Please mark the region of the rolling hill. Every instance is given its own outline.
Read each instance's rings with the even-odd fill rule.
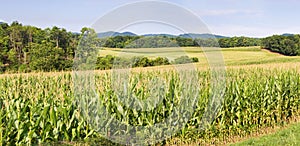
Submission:
[[[183,34],[179,35],[179,37],[190,38],[194,38],[192,39],[199,38],[207,39],[210,38],[229,38],[226,36],[224,36],[212,34],[204,33],[206,34],[202,34],[190,33],[186,33],[188,34]]]
[[[129,32],[124,32],[120,33],[120,32],[109,31],[107,32],[98,33],[98,37],[101,38],[109,37],[114,36],[138,36],[136,34]]]
[[[173,37],[178,37],[176,35],[168,34],[145,34],[141,36],[147,36],[145,37],[150,36],[150,37],[153,36],[151,37],[160,36]]]

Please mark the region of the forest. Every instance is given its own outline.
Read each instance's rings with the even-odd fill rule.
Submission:
[[[24,26],[20,23],[14,22],[10,25],[4,23],[0,24],[0,72],[16,72],[41,71],[64,70],[70,70],[73,62],[74,52],[78,44],[79,37],[80,35],[69,32],[65,29],[60,28],[56,27],[43,29],[31,26]]]

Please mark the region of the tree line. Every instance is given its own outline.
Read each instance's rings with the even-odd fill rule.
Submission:
[[[149,48],[170,47],[193,47],[197,46],[206,47],[219,47],[223,48],[236,47],[257,46],[261,45],[260,44],[260,39],[256,38],[242,37],[222,38],[218,39],[210,38],[204,38],[206,39],[199,38],[191,39],[193,38],[178,37],[156,36],[113,36],[115,37],[102,38],[99,45],[103,47],[114,48]]]
[[[286,55],[300,55],[300,36],[298,35],[284,36],[276,35],[262,39],[255,38],[241,37],[224,38],[214,39],[209,38],[207,39],[179,37],[157,36],[119,36],[104,38],[98,38],[96,32],[89,28],[83,28],[80,33],[76,33],[68,32],[66,29],[55,27],[43,29],[32,26],[24,26],[16,21],[10,24],[4,23],[0,23],[0,72],[20,72],[43,71],[49,71],[72,70],[75,56],[75,51],[80,43],[93,43],[93,45],[85,46],[87,50],[92,47],[127,48],[146,48],[169,47],[190,47],[195,46],[228,48],[229,47],[260,46],[266,49]],[[138,66],[150,66],[170,64],[173,63],[163,58],[158,58],[158,60],[152,60],[148,58],[138,58],[142,61],[135,65]],[[97,57],[97,69],[110,68],[111,63],[106,63],[111,61],[128,62],[124,59],[121,59],[117,57],[111,57],[107,56],[106,58]],[[92,30],[93,35],[92,40],[86,42],[81,41],[86,31],[87,30]],[[178,60],[188,60],[184,57]],[[101,64],[109,64],[107,65],[100,66]]]
[[[265,49],[267,49],[274,52],[280,53],[284,55],[293,56],[300,55],[300,35],[292,35],[288,36],[278,35],[275,35],[262,39],[261,47]]]

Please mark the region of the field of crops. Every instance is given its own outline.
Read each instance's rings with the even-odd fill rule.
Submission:
[[[224,88],[225,93],[221,108],[215,112],[215,119],[210,123],[206,124],[204,128],[202,119],[206,107],[209,102],[211,90],[210,85],[210,71],[206,69],[197,69],[197,83],[199,87],[199,94],[197,95],[197,102],[193,108],[194,112],[190,117],[186,125],[182,128],[176,134],[164,141],[160,142],[162,144],[184,144],[194,143],[215,144],[236,135],[243,136],[256,131],[263,127],[269,127],[286,123],[293,117],[299,115],[300,111],[300,63],[290,63],[288,64],[278,64],[273,68],[261,66],[239,67],[228,67],[226,75],[226,85]],[[33,74],[6,75],[0,76],[0,145],[31,144],[54,142],[59,142],[82,141],[92,139],[97,139],[108,137],[114,140],[114,136],[125,135],[129,133],[133,130],[131,129],[119,131],[115,127],[114,131],[110,131],[112,126],[109,119],[102,122],[104,126],[100,128],[91,123],[93,117],[87,116],[79,105],[74,89],[78,90],[74,84],[72,73],[35,73]],[[143,110],[131,109],[117,99],[120,93],[115,92],[111,72],[105,71],[95,72],[95,88],[99,99],[108,113],[125,125],[142,126],[150,126],[156,123],[162,122],[167,118],[171,117],[171,121],[177,121],[170,116],[177,108],[181,104],[180,97],[185,89],[177,72],[173,70],[147,70],[145,71],[132,72],[128,83],[128,92],[140,99],[147,99],[151,97],[151,82],[157,78],[162,79],[165,83],[163,87],[159,93],[162,95],[160,101],[156,107],[147,111]],[[166,130],[145,136],[150,139],[155,138]],[[88,105],[84,105],[88,110],[98,108]],[[127,143],[138,143],[133,139],[128,138]],[[107,133],[96,132],[100,130]],[[98,140],[98,142],[106,142],[103,140]]]
[[[276,53],[272,53],[266,50],[262,50],[259,46],[256,47],[247,47],[225,48],[221,48],[221,51],[224,57],[224,60],[227,66],[258,64],[278,63],[289,62],[300,62],[300,56],[286,56],[280,55]],[[201,48],[197,47],[187,47],[183,48],[145,48],[127,49],[109,48],[105,48],[98,53],[102,56],[108,55],[131,56],[145,56],[150,58],[152,57],[156,58],[158,56],[167,57],[171,56],[175,58],[185,55],[192,57],[197,57],[200,61],[198,65],[201,66],[207,65],[207,59]],[[209,51],[214,51],[218,52],[220,49],[206,48],[206,53],[209,49]]]

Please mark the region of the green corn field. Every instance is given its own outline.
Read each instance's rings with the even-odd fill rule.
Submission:
[[[175,144],[179,141],[186,143],[216,138],[225,139],[232,136],[239,135],[246,135],[256,131],[263,127],[271,127],[277,125],[284,124],[300,113],[300,76],[299,67],[282,69],[252,67],[250,68],[227,68],[225,92],[221,108],[216,113],[214,120],[203,128],[203,123],[202,118],[210,97],[210,70],[196,70],[198,81],[194,83],[200,88],[193,114],[190,117],[185,125],[174,135],[161,143]],[[100,139],[109,135],[111,137],[128,133],[130,131],[119,131],[115,133],[109,133],[108,127],[101,127],[107,130],[109,134],[105,135],[99,132],[97,128],[90,124],[89,118],[94,118],[85,116],[83,111],[76,101],[74,90],[75,88],[72,73],[37,73],[31,74],[8,75],[0,77],[0,145],[10,145],[39,144],[57,142],[84,141],[90,139]],[[151,71],[133,72],[130,77],[128,83],[128,91],[122,96],[133,95],[140,99],[146,99],[151,98],[151,82],[157,83],[156,77],[160,77],[165,82],[161,89],[157,89],[162,96],[156,107],[149,110],[144,110],[132,109],[128,107],[125,98],[123,103],[117,99],[117,96],[124,93],[116,93],[112,86],[114,82],[111,77],[111,72],[96,72],[95,77],[95,87],[98,98],[104,105],[106,112],[112,115],[119,121],[127,125],[140,126],[154,125],[171,116],[180,103],[179,99],[184,89],[182,83],[176,71],[168,70],[155,70]],[[140,105],[140,108],[147,108],[146,105]],[[110,121],[101,121],[109,125]],[[155,134],[148,137],[155,137]]]

